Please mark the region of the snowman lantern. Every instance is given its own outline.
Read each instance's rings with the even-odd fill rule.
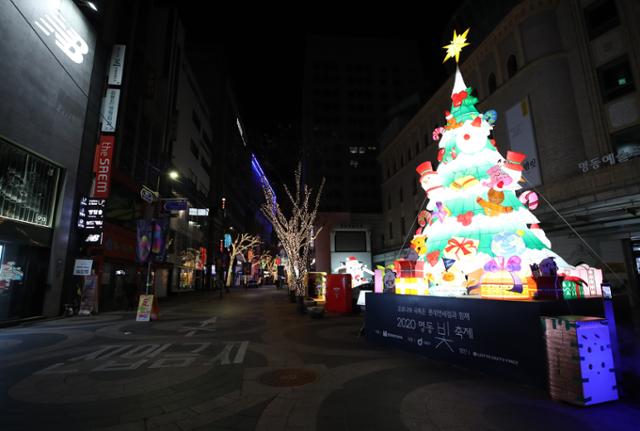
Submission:
[[[433,169],[430,160],[422,163],[416,168],[416,172],[420,175],[420,182],[421,186],[425,191],[429,200],[434,202],[442,200],[442,196],[445,191],[442,185],[442,181],[439,175]]]
[[[482,150],[485,146],[492,127],[488,122],[483,122],[480,114],[473,120],[468,120],[460,127],[456,137],[456,144],[462,153],[473,154]]]
[[[354,256],[349,256],[340,266],[334,269],[334,272],[339,273],[342,271],[352,276],[352,287],[355,287],[371,281],[370,278],[365,277],[365,273],[369,274],[373,277],[374,272],[370,270]]]
[[[503,169],[506,174],[512,179],[511,186],[505,189],[512,190],[518,190],[521,188],[518,183],[522,181],[522,174],[523,168],[522,164],[526,156],[525,154],[513,151],[508,151],[505,162],[503,164]]]

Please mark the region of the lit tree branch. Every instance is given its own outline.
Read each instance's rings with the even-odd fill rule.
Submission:
[[[290,190],[285,184],[285,192],[291,203],[291,213],[289,217],[284,214],[280,206],[275,201],[272,189],[263,183],[263,190],[266,202],[261,207],[262,212],[270,222],[288,257],[288,269],[289,284],[294,287],[298,296],[304,296],[304,281],[309,265],[309,253],[314,241],[321,229],[315,229],[315,222],[321,194],[323,189],[325,180],[323,178],[317,193],[313,199],[313,190],[306,185],[302,183],[301,163],[295,171],[295,195]],[[309,203],[313,202],[312,208]]]
[[[235,258],[238,254],[242,254],[242,255],[250,249],[260,244],[260,238],[256,236],[249,234],[243,233],[232,241],[230,248],[230,256],[227,277],[226,285],[230,287],[233,281],[233,263]]]

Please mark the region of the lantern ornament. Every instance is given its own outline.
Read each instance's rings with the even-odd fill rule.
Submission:
[[[451,106],[445,113],[446,125],[435,130],[433,136],[439,147],[437,168],[428,160],[416,167],[419,182],[425,192],[427,200],[426,208],[418,208],[417,231],[411,242],[412,250],[408,258],[396,261],[397,293],[445,296],[480,295],[486,298],[527,300],[538,297],[548,297],[562,293],[563,289],[579,297],[589,295],[588,282],[571,279],[572,283],[562,282],[564,276],[570,274],[575,277],[576,270],[550,249],[551,245],[532,210],[538,208],[538,195],[529,189],[518,195],[527,180],[523,177],[526,155],[515,151],[508,151],[504,157],[498,150],[491,133],[499,115],[493,109],[480,114],[475,105],[478,101],[472,88],[464,82],[460,69],[456,66],[455,80],[451,96]],[[455,32],[451,44],[447,45],[445,60],[455,58],[457,64],[461,49],[467,45],[468,28],[462,35]],[[540,274],[540,264],[544,267],[550,262],[557,266],[557,271]]]

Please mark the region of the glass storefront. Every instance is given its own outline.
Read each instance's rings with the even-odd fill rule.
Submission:
[[[47,227],[52,227],[54,207],[61,170],[60,168],[0,138],[0,217]]]
[[[42,311],[46,283],[49,249],[24,245],[5,243],[0,240],[0,321],[16,319],[40,315]]]
[[[36,316],[42,314],[44,294],[46,288],[52,226],[59,184],[62,173],[61,168],[0,137],[0,320],[10,320]]]

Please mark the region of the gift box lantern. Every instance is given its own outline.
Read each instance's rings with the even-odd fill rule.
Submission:
[[[606,320],[601,318],[580,316],[562,316],[558,317],[541,317],[545,333],[549,378],[549,388],[552,399],[585,406],[610,401],[618,399],[614,362],[610,341],[610,335]]]
[[[531,298],[530,289],[531,281],[529,276],[522,279],[520,275],[521,267],[521,259],[517,256],[511,256],[510,258],[500,257],[496,257],[485,264],[484,269],[484,273],[481,278],[481,287],[480,294],[482,298],[499,299],[522,300],[527,300]]]

